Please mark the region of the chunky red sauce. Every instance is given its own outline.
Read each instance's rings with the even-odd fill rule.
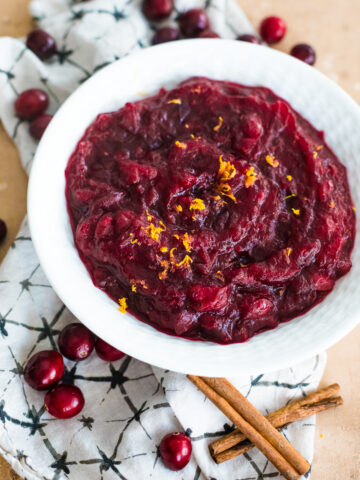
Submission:
[[[87,130],[69,161],[66,172],[66,197],[77,249],[95,284],[121,305],[142,320],[167,333],[223,343],[242,342],[260,331],[272,328],[306,311],[324,298],[334,286],[335,281],[351,269],[350,257],[355,235],[355,217],[345,169],[324,141],[323,133],[317,131],[285,102],[268,89],[193,77],[169,92],[162,88],[158,95],[126,105],[118,111],[99,115]]]

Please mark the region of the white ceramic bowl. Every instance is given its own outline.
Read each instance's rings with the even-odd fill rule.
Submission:
[[[289,56],[268,48],[237,41],[200,39],[174,42],[142,50],[103,69],[84,84],[68,99],[55,116],[39,145],[31,174],[28,198],[29,219],[33,241],[42,266],[55,291],[76,317],[102,338],[127,354],[154,365],[180,372],[212,376],[224,376],[261,373],[289,366],[320,352],[339,340],[357,324],[360,318],[360,238],[358,234],[352,257],[353,267],[350,273],[337,282],[333,292],[320,304],[304,315],[280,326],[276,329],[256,336],[246,343],[223,346],[207,342],[196,342],[166,335],[139,321],[129,314],[122,315],[114,302],[94,286],[75,248],[65,203],[65,184],[64,171],[69,157],[86,128],[95,118],[98,113],[116,110],[126,102],[142,98],[139,92],[156,93],[161,86],[172,87],[182,80],[195,75],[234,81],[245,84],[266,86],[285,99],[318,129],[325,131],[326,140],[347,168],[354,204],[360,207],[360,109],[346,93],[316,70]]]

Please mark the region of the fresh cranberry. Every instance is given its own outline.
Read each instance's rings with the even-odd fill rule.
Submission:
[[[192,450],[192,446],[191,441],[189,437],[182,433],[170,433],[164,437],[161,441],[159,449],[162,460],[165,466],[171,470],[177,471],[183,469],[189,462],[191,456]]]
[[[49,102],[48,96],[43,90],[37,89],[30,89],[21,93],[16,100],[14,105],[16,114],[25,119],[30,120],[43,113],[47,109]]]
[[[1,242],[5,239],[7,232],[7,228],[6,224],[4,220],[0,219],[0,242]]]
[[[95,342],[95,337],[92,332],[83,325],[79,323],[73,323],[66,326],[61,332],[59,336],[58,342],[61,353],[67,358],[71,360],[78,361],[86,359],[90,355],[94,348]]]
[[[316,60],[316,54],[314,50],[310,45],[303,43],[302,44],[298,44],[293,47],[290,52],[291,55],[304,62],[310,65],[314,65],[314,64]]]
[[[267,43],[271,44],[279,42],[284,36],[286,32],[286,24],[282,18],[274,16],[271,16],[264,19],[261,24],[260,28],[260,32],[261,36]]]
[[[180,34],[178,29],[174,27],[165,27],[158,29],[155,33],[153,37],[152,42],[153,45],[172,41],[178,40],[180,36]]]
[[[209,29],[209,20],[207,14],[204,10],[200,9],[192,9],[180,14],[178,19],[179,23],[180,29],[184,36],[189,37],[195,37],[199,35],[203,31]]]
[[[122,351],[118,350],[100,338],[99,337],[96,341],[95,345],[95,349],[98,356],[103,360],[111,362],[118,360],[124,357],[126,355]]]
[[[173,0],[144,0],[142,9],[143,13],[148,20],[154,21],[161,20],[168,17],[171,13],[173,9]]]
[[[43,114],[36,117],[30,122],[29,129],[30,134],[37,140],[40,140],[48,125],[53,117],[52,115],[47,114]]]
[[[85,402],[82,392],[78,387],[71,385],[61,384],[56,386],[46,394],[44,403],[47,411],[56,418],[63,419],[71,418],[80,413],[84,406]]]
[[[50,58],[55,53],[57,48],[55,39],[49,34],[43,30],[38,29],[29,33],[28,38],[27,36],[26,46],[31,50],[42,60],[46,60]]]
[[[251,34],[242,34],[244,35],[239,35],[237,38],[237,40],[243,41],[256,44],[260,44],[262,43],[260,39],[256,36]]]
[[[197,38],[220,38],[220,35],[213,31],[209,29],[203,31],[198,34]]]
[[[24,371],[24,379],[31,387],[37,390],[47,390],[61,380],[64,370],[64,366],[63,357],[56,350],[46,350],[34,354],[28,361]]]

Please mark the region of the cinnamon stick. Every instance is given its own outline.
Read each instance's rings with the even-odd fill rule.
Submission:
[[[259,411],[227,380],[223,378],[201,377],[216,393],[222,397],[265,439],[269,442],[284,459],[302,476],[309,471],[310,467],[309,463]],[[249,440],[252,440],[244,430],[239,427]]]
[[[265,438],[249,423],[231,406],[227,400],[220,395],[204,381],[204,379],[196,376],[188,375],[189,380],[211,400],[247,437],[271,462],[287,480],[296,480],[301,476],[295,469],[276,449],[269,441]]]
[[[283,407],[271,413],[266,417],[276,429],[284,426],[289,423],[293,422],[302,418],[305,418],[335,405],[330,401],[328,407],[326,402],[322,404],[322,400],[330,399],[340,392],[340,386],[336,383],[335,383],[294,401]],[[220,453],[229,449],[246,440],[246,436],[237,429],[216,440],[209,445],[209,449],[212,456],[214,457]],[[317,409],[314,404],[319,404]],[[337,401],[336,404],[342,404],[338,401]]]
[[[285,424],[278,427],[280,430],[290,423],[310,416],[333,407],[343,404],[343,399],[340,397],[334,397],[327,399],[321,400],[317,403],[301,406],[297,409],[298,419],[294,414],[292,422],[287,422]],[[248,440],[244,440],[230,448],[223,450],[218,453],[213,453],[213,443],[208,446],[212,457],[217,464],[223,463],[245,453],[254,447],[254,444]],[[239,432],[242,438],[244,435]],[[225,436],[221,438],[226,438],[226,434]]]

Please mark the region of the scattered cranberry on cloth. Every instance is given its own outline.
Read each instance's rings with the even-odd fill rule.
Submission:
[[[76,321],[52,290],[37,260],[26,220],[0,269],[0,452],[20,475],[28,480],[122,479],[191,480],[207,479],[226,480],[241,480],[261,476],[282,477],[257,449],[222,465],[216,465],[208,455],[207,444],[231,428],[230,422],[182,375],[157,369],[127,356],[109,363],[94,355],[80,362],[65,359],[64,383],[78,386],[84,394],[85,406],[79,415],[67,420],[54,419],[44,407],[44,393],[33,389],[24,381],[24,368],[29,358],[36,352],[57,349],[59,334],[63,327]],[[171,16],[160,24],[148,23],[141,12],[141,2],[125,0],[95,0],[84,2],[68,0],[34,0],[30,7],[39,27],[53,36],[56,42],[43,62],[32,50],[25,48],[25,40],[0,38],[0,118],[19,149],[24,167],[29,173],[37,143],[30,134],[28,122],[16,116],[13,106],[18,94],[30,88],[41,89],[47,92],[50,102],[48,114],[54,114],[61,104],[75,88],[103,66],[136,50],[151,45],[155,25],[175,27],[177,14],[194,8],[204,8],[208,14],[211,30],[225,38],[236,38],[240,35],[256,33],[234,0],[177,0]],[[251,378],[229,378],[264,414],[317,388],[327,357],[323,354],[293,368]],[[158,450],[161,440],[167,433],[186,432],[191,438],[193,451],[190,463],[181,471],[169,471],[162,463]],[[314,417],[288,426],[284,434],[311,463],[313,454]]]

